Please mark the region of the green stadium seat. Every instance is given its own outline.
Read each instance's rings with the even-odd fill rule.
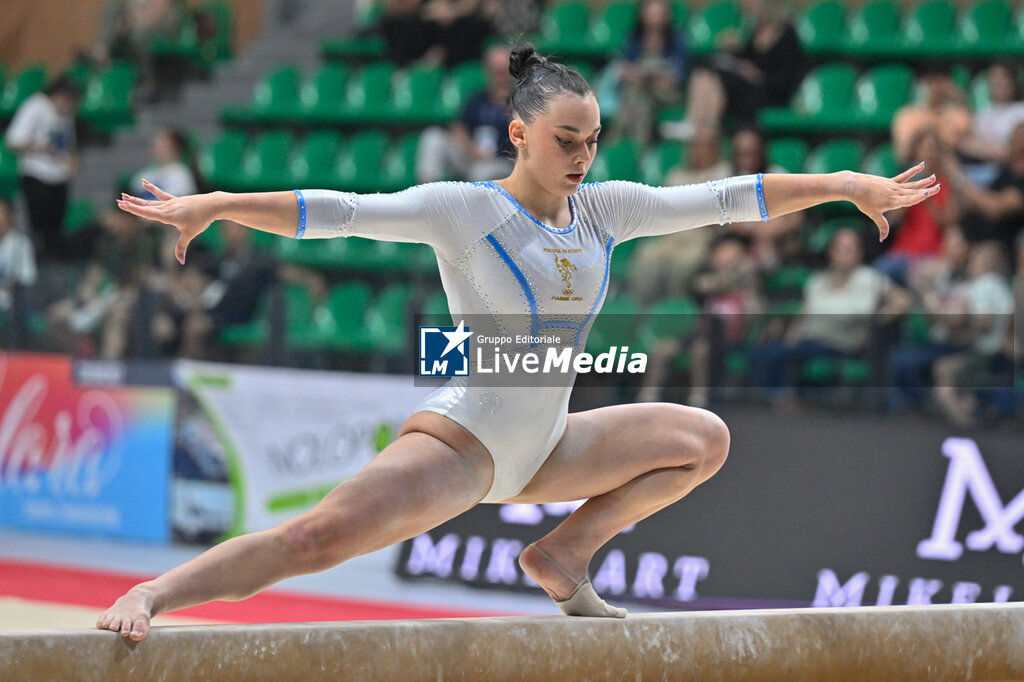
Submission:
[[[886,142],[878,145],[870,151],[864,160],[863,168],[863,172],[884,177],[893,177],[901,170],[898,166],[894,157],[893,147],[891,143]]]
[[[587,352],[596,353],[605,352],[612,346],[636,345],[636,325],[640,308],[635,299],[627,295],[607,298],[604,303],[600,312],[594,320],[586,344]]]
[[[863,230],[865,225],[864,220],[853,217],[839,217],[822,222],[810,235],[806,242],[806,247],[811,254],[821,255],[825,253],[831,240],[835,233],[842,229],[854,229],[860,234]]]
[[[282,292],[284,308],[286,342],[291,347],[299,347],[308,346],[309,342],[315,339],[315,332],[314,312],[316,305],[311,293],[306,287],[298,284],[289,284],[284,287]]]
[[[409,285],[403,283],[388,286],[371,302],[365,317],[365,325],[367,340],[371,349],[376,353],[395,354],[400,353],[408,347],[411,336],[410,327],[411,318],[410,303],[413,291]]]
[[[349,124],[362,124],[377,123],[387,120],[392,88],[391,82],[396,70],[395,65],[389,62],[375,62],[367,65],[349,79],[345,102],[334,118],[336,121]]]
[[[842,42],[842,50],[845,54],[859,58],[871,58],[888,55],[898,43],[900,32],[900,8],[893,0],[873,0],[859,7],[848,23],[849,31]]]
[[[298,117],[301,99],[299,95],[301,75],[295,66],[283,66],[266,75],[255,87],[252,103],[246,107],[225,109],[222,118],[226,124],[252,123],[265,124],[283,123]]]
[[[268,336],[270,303],[272,294],[268,291],[262,295],[252,318],[248,323],[229,324],[221,327],[218,336],[221,343],[230,347],[251,347],[265,344]]]
[[[798,296],[812,273],[808,268],[800,266],[785,266],[762,278],[762,289],[768,296],[777,297],[781,295]]]
[[[664,140],[654,144],[643,157],[641,177],[644,183],[654,186],[664,185],[667,180],[667,176],[672,169],[684,163],[687,155],[687,147],[682,143],[670,140]]]
[[[801,15],[798,21],[797,27],[803,49],[809,54],[814,55],[836,54],[846,33],[846,21],[844,5],[837,0],[820,0],[808,7]]]
[[[236,130],[229,130],[224,132],[201,152],[198,165],[201,175],[206,185],[214,189],[238,189],[237,176],[248,141],[245,134]]]
[[[335,285],[328,294],[326,304],[314,311],[310,342],[329,347],[336,350],[353,350],[367,348],[364,319],[373,292],[367,283],[358,280]],[[347,241],[342,239],[330,241]]]
[[[541,32],[535,41],[540,52],[545,53],[553,53],[561,59],[587,54],[588,10],[587,4],[579,0],[569,0],[549,6],[541,18]]]
[[[721,32],[728,29],[740,29],[742,25],[742,14],[739,5],[733,0],[713,0],[691,19],[689,27],[689,45],[692,51],[697,54],[707,54],[714,50],[716,39]]]
[[[805,168],[808,173],[830,173],[842,170],[853,170],[861,168],[864,155],[863,146],[860,142],[849,139],[835,139],[822,143],[813,149],[807,159]]]
[[[445,119],[454,119],[460,114],[467,100],[473,95],[484,90],[486,86],[486,75],[482,64],[476,60],[462,64],[450,70],[441,89],[440,99],[442,114]]]
[[[206,43],[200,46],[202,61],[209,64],[230,59],[233,54],[232,43],[233,15],[230,3],[223,0],[217,0],[206,2],[199,6],[199,10],[213,19],[213,34]]]
[[[0,198],[12,200],[18,191],[19,179],[17,155],[6,147],[0,139]]]
[[[1012,7],[1006,0],[980,0],[966,8],[961,15],[957,31],[959,54],[971,57],[995,57],[1020,53],[1012,32],[1013,24]]]
[[[330,251],[330,244],[334,241],[344,241],[343,239],[333,240],[311,239],[294,239],[283,238],[274,240],[273,253],[278,261],[291,264],[315,268],[327,268],[333,265],[332,255]]]
[[[910,101],[913,84],[913,70],[905,64],[883,64],[873,68],[863,75],[856,86],[857,104],[857,115],[860,127],[864,129],[885,132],[889,130],[893,116],[899,108]]]
[[[801,381],[807,384],[818,385],[865,385],[870,375],[870,369],[867,363],[861,358],[814,357],[805,361],[801,366],[800,377]]]
[[[798,133],[812,131],[845,129],[852,123],[851,106],[857,74],[853,66],[845,63],[836,63],[819,66],[806,75],[795,93],[790,108],[774,107],[763,109],[759,115],[759,122],[767,133]]]
[[[990,103],[990,99],[987,73],[983,70],[974,76],[971,80],[968,87],[968,93],[970,104],[974,110],[979,110],[988,107]]]
[[[767,145],[767,156],[770,162],[779,166],[792,173],[799,173],[803,170],[809,151],[809,145],[804,139],[793,137],[771,139]]]
[[[445,117],[437,105],[439,99],[442,80],[444,73],[442,69],[432,66],[413,66],[396,75],[390,107],[387,116],[388,122],[406,125],[422,125],[445,122]]]
[[[673,0],[670,5],[671,14],[673,27],[684,36],[688,35],[689,29],[689,8],[688,3],[683,0]]]
[[[443,289],[439,289],[425,301],[422,310],[422,316],[420,319],[420,326],[453,326],[446,295]]]
[[[0,95],[0,118],[11,118],[17,109],[24,100],[32,94],[42,89],[46,80],[46,70],[44,65],[34,64],[25,67],[16,75],[10,76],[5,82],[3,91]]]
[[[83,93],[89,84],[89,80],[93,73],[93,68],[88,62],[82,61],[76,61],[63,70],[61,75],[73,81],[81,87]]]
[[[610,279],[614,281],[621,281],[627,278],[631,270],[633,254],[635,253],[640,242],[640,240],[633,239],[625,242],[614,244],[609,271]]]
[[[322,41],[321,46],[321,54],[325,59],[338,61],[347,60],[355,61],[379,59],[384,56],[387,48],[386,42],[382,36],[374,35],[357,35],[343,38],[329,38]]]
[[[587,50],[590,56],[597,57],[611,57],[621,52],[636,23],[638,11],[637,4],[629,0],[614,0],[606,5],[599,16],[591,22],[587,40]]]
[[[660,300],[651,306],[644,317],[639,333],[639,349],[650,353],[660,340],[667,338],[687,339],[696,330],[700,315],[700,305],[691,297],[674,297]]]
[[[290,176],[290,185],[297,188],[329,188],[332,179],[331,173],[335,165],[342,142],[341,137],[337,132],[328,130],[320,130],[309,133],[294,149],[293,155],[288,167]]]
[[[309,125],[333,121],[344,105],[346,96],[346,87],[350,73],[348,65],[331,63],[324,66],[302,85],[299,94],[300,110],[298,116],[299,122]]]
[[[331,185],[348,191],[359,192],[375,191],[380,187],[383,170],[383,162],[388,146],[387,134],[379,130],[363,130],[352,137],[347,147],[342,148],[332,180]]]
[[[381,187],[386,191],[399,191],[410,187],[416,184],[416,161],[419,144],[420,133],[418,131],[407,134],[394,144],[384,159],[383,174],[381,181]]]
[[[957,55],[957,15],[956,8],[950,0],[925,0],[914,7],[907,17],[900,41],[893,48],[898,51],[893,55],[905,58],[920,57],[951,57]]]
[[[639,151],[636,143],[633,139],[625,138],[603,146],[600,150],[591,167],[586,180],[590,182],[596,182],[610,180],[621,180],[636,181],[640,178],[639,159]]]
[[[248,191],[265,191],[286,189],[291,185],[287,161],[291,152],[293,137],[291,133],[283,130],[273,130],[257,138],[244,154],[240,170],[239,184]]]
[[[73,234],[96,224],[96,211],[95,207],[91,201],[82,197],[75,197],[70,200],[65,215],[62,227],[62,232],[67,235]]]
[[[79,116],[94,129],[108,135],[119,127],[134,124],[134,99],[137,76],[135,65],[127,62],[118,62],[111,65],[91,78],[83,96]]]

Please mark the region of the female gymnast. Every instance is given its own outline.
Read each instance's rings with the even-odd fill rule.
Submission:
[[[569,615],[623,617],[626,612],[601,601],[586,576],[593,553],[622,529],[679,500],[721,468],[729,448],[729,433],[723,421],[709,411],[674,404],[654,403],[612,406],[568,415],[569,387],[481,388],[457,378],[430,395],[404,424],[396,440],[353,477],[339,485],[311,510],[272,529],[229,539],[188,562],[130,590],[98,618],[97,625],[138,641],[147,636],[152,616],[213,600],[242,600],[283,579],[319,571],[422,533],[482,502],[544,503],[589,498],[554,530],[522,551],[520,565]],[[885,211],[916,204],[938,190],[934,177],[913,181],[923,164],[890,179],[846,171],[822,175],[755,175],[683,187],[655,188],[628,182],[581,183],[594,159],[601,125],[598,104],[589,85],[577,72],[538,55],[532,45],[521,43],[512,50],[509,136],[518,153],[512,175],[496,182],[424,184],[393,194],[362,195],[322,190],[244,194],[215,193],[176,197],[147,182],[157,201],[125,196],[118,205],[130,213],[174,226],[180,233],[174,252],[183,264],[189,242],[215,220],[228,219],[285,237],[316,238],[355,236],[429,244],[434,248],[453,317],[486,316],[502,328],[528,326],[542,315],[563,320],[566,328],[584,330],[603,303],[612,248],[626,240],[717,223],[768,219],[834,200],[849,200],[876,223],[883,239],[888,231]],[[552,253],[566,253],[576,267],[572,283],[576,296],[560,296],[565,285]]]

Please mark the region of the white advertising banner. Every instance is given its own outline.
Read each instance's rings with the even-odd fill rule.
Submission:
[[[398,429],[430,389],[416,386],[405,376],[329,372],[182,362],[176,368],[176,381],[208,424],[207,430],[218,443],[210,445],[225,458],[234,495],[234,512],[230,535],[265,529],[307,510],[337,484],[353,475],[394,439]]]

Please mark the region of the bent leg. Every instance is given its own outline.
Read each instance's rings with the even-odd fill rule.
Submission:
[[[285,578],[321,571],[356,556],[381,549],[430,529],[472,507],[487,494],[493,477],[493,464],[488,453],[469,432],[444,417],[431,413],[418,413],[408,420],[399,438],[350,479],[339,485],[311,510],[272,529],[236,537],[218,545],[190,561],[132,589],[99,618],[96,625],[139,641],[148,633],[150,616],[214,600],[242,600]],[[438,436],[415,430],[418,425]]]
[[[576,586],[568,576],[585,576],[593,554],[616,534],[679,499],[713,475],[723,464],[729,449],[729,432],[721,419],[707,410],[665,403],[652,403],[607,407],[570,415],[565,436],[528,486],[510,502],[541,503],[590,498],[546,537],[535,543],[543,552],[529,545],[519,559],[524,571],[556,600],[565,600]]]

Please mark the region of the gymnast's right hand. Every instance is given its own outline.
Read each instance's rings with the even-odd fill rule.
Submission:
[[[158,199],[146,200],[124,194],[117,204],[123,210],[146,219],[171,225],[179,231],[179,237],[175,246],[175,257],[183,265],[188,244],[208,227],[216,218],[211,195],[193,195],[177,197],[162,190],[155,185],[144,180],[142,185]]]

